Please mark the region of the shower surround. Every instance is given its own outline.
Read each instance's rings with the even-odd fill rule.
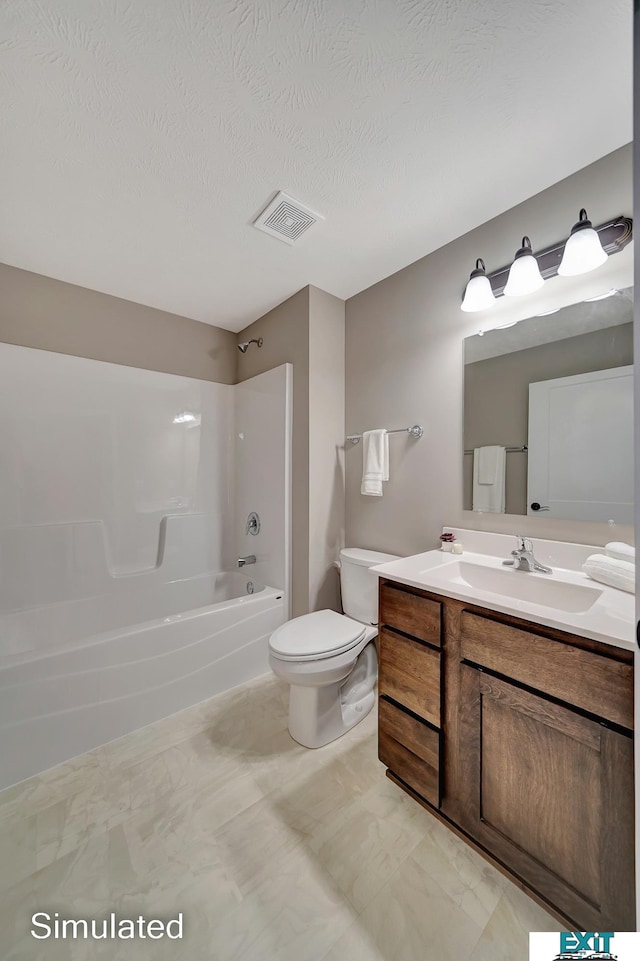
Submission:
[[[0,500],[0,788],[268,671],[268,635],[289,616],[291,365],[283,365],[234,387],[4,344],[0,346],[0,475],[4,494]],[[262,523],[257,537],[245,531],[249,512],[257,511]],[[237,557],[254,553],[257,563],[237,572]]]

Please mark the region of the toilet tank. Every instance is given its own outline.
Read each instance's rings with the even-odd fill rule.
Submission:
[[[344,613],[354,619],[367,624],[377,624],[378,614],[378,576],[370,572],[371,567],[398,559],[399,556],[356,548],[345,548],[340,551],[340,570],[342,601]]]

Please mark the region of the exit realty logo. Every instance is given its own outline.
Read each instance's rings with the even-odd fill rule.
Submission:
[[[640,957],[640,932],[559,932],[534,932],[529,935],[529,961],[632,961]]]

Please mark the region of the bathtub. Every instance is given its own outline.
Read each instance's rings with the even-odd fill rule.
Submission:
[[[0,615],[0,789],[157,720],[188,707],[268,671],[268,637],[287,618],[285,592],[257,583],[252,577],[236,572],[203,575],[114,596],[104,595]]]

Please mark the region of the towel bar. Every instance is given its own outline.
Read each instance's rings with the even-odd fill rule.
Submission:
[[[505,450],[507,452],[524,452],[524,453],[528,452],[528,445],[524,445],[519,447],[506,447]],[[464,452],[465,455],[474,453],[474,449],[465,449]]]
[[[413,437],[417,439],[421,438],[423,436],[424,430],[422,426],[418,425],[413,425],[412,427],[387,430],[386,433],[396,433],[400,432],[404,433],[408,433]],[[348,435],[346,439],[354,445],[358,444],[362,438],[362,434],[355,434],[353,435]]]

